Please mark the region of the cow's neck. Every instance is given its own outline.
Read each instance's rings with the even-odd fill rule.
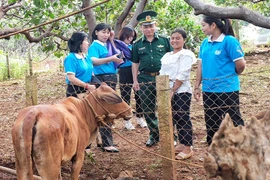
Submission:
[[[81,101],[81,105],[84,110],[82,115],[86,122],[89,128],[90,132],[90,133],[94,131],[98,128],[98,123],[92,109],[90,108],[88,104],[85,100],[85,99]],[[94,103],[89,102],[92,104],[92,107]],[[92,108],[95,108],[95,104],[94,107]]]

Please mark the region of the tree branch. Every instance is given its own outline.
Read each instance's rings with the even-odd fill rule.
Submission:
[[[122,27],[123,23],[129,14],[135,2],[135,0],[128,0],[124,9],[123,10],[123,11],[119,17],[118,16],[117,21],[114,28],[115,34],[117,38],[118,36],[118,34],[120,30]]]
[[[4,16],[9,10],[17,8],[22,6],[21,2],[20,4],[21,1],[22,0],[18,1],[18,2],[5,5],[2,4],[0,8],[0,18],[1,20]]]
[[[135,27],[138,23],[138,21],[136,19],[139,14],[142,13],[146,5],[147,1],[148,0],[140,0],[138,4],[135,12],[128,25],[133,26],[131,27]]]
[[[265,1],[266,0],[249,0],[253,3],[257,3]]]
[[[213,16],[220,18],[225,18],[238,19],[246,21],[257,26],[263,27],[269,29],[270,29],[270,18],[262,15],[256,12],[250,10],[242,6],[237,7],[239,8],[225,7],[220,7],[204,3],[199,0],[185,0],[185,2],[191,6],[195,10],[194,14],[197,15],[201,14]]]

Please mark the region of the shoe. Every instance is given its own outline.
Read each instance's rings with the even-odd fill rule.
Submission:
[[[139,125],[143,128],[147,127],[147,124],[141,116],[141,118],[137,117],[136,120],[138,125]]]
[[[147,143],[146,141],[146,146],[149,147],[151,147],[157,144],[159,142],[155,140],[148,139]]]
[[[112,146],[108,146],[110,147],[103,147],[101,148],[103,152],[109,152],[114,153],[118,153],[119,151],[116,147]]]
[[[134,130],[135,128],[132,124],[130,120],[129,120],[125,122],[125,128],[128,130]]]
[[[177,144],[177,141],[174,140],[174,146],[178,145]]]
[[[191,145],[190,150],[191,150],[190,153],[186,154],[187,153],[180,152],[180,153],[176,155],[175,159],[178,160],[184,160],[190,158],[192,156],[193,156],[194,151],[193,153],[193,148]]]

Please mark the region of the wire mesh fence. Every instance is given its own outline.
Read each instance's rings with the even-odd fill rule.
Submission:
[[[121,152],[117,153],[103,152],[98,143],[93,143],[91,147],[91,153],[86,156],[80,179],[105,179],[109,177],[116,178],[123,174],[141,179],[159,179],[162,175],[162,167],[161,158],[154,154],[160,154],[163,147],[160,143],[150,148],[145,147],[146,141],[151,138],[159,140],[159,127],[156,120],[160,117],[157,112],[159,107],[156,102],[157,96],[155,82],[147,84],[140,85],[144,92],[134,92],[131,87],[131,84],[116,84],[116,92],[127,102],[131,105],[134,110],[134,117],[128,122],[135,128],[127,128],[127,122],[122,120],[116,120],[112,126],[112,130],[111,134],[112,140],[111,145],[115,146]],[[215,132],[220,124],[220,116],[229,111],[239,119],[241,119],[248,124],[249,117],[270,106],[269,90],[270,84],[270,75],[269,58],[261,63],[253,63],[248,66],[244,74],[240,76],[241,84],[241,90],[237,93],[229,93],[212,94],[204,93],[201,97],[207,99],[209,103],[203,103],[202,99],[198,102],[194,99],[192,95],[187,93],[179,94],[173,97],[171,104],[172,108],[172,118],[175,138],[170,143],[175,144],[175,151],[181,152],[180,143],[189,146],[193,146],[194,153],[192,157],[184,161],[190,163],[201,166],[203,165],[203,158],[208,149],[207,140],[207,132]],[[10,130],[15,120],[19,110],[25,107],[25,80],[12,80],[1,83],[0,99],[1,145],[0,153],[1,157],[0,164],[14,169],[14,162],[15,162]],[[60,72],[51,72],[49,73],[42,73],[37,75],[38,104],[51,104],[60,102],[66,95],[65,74]],[[204,169],[181,163],[176,164],[177,179],[191,177],[199,179],[207,179]],[[68,164],[62,168],[63,176],[64,180],[70,172],[70,165]],[[205,119],[211,121],[210,125],[206,126]],[[239,116],[237,107],[240,107],[241,118]],[[216,96],[217,101],[212,101],[212,96]],[[194,73],[191,77],[191,82],[194,82]],[[144,126],[142,122],[146,123],[147,127]],[[134,145],[126,140],[132,141]],[[239,106],[237,105],[239,96]],[[205,114],[210,117],[205,118]],[[4,178],[8,177],[5,173]],[[122,137],[117,134],[118,132]]]

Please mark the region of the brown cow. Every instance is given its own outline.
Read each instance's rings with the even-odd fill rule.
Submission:
[[[85,97],[86,98],[82,100],[72,97],[68,97],[58,104],[50,105],[40,105],[27,107],[20,111],[12,130],[12,137],[16,160],[16,168],[18,180],[33,180],[33,174],[32,165],[34,164],[40,176],[46,180],[52,180],[61,179],[61,164],[72,161],[71,179],[78,179],[85,155],[84,150],[96,137],[99,125],[98,121],[103,120],[107,122],[117,118],[123,118],[126,120],[132,118],[132,109],[117,95],[115,91],[104,83],[98,88]]]

